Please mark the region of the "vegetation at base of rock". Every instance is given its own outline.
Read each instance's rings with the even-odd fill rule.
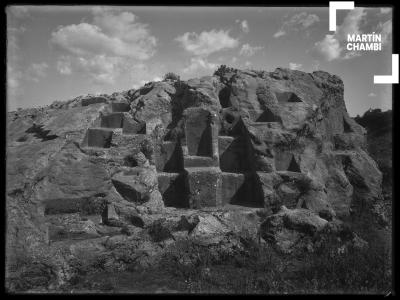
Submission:
[[[197,245],[189,241],[180,241],[169,247],[158,264],[146,269],[140,269],[118,273],[110,273],[106,271],[90,273],[81,270],[71,283],[63,288],[66,290],[83,291],[98,291],[154,292],[153,288],[163,286],[168,291],[187,293],[237,293],[241,294],[334,293],[348,293],[352,294],[367,293],[384,294],[391,289],[391,278],[390,267],[387,263],[387,254],[378,243],[369,248],[363,249],[350,248],[346,251],[342,251],[341,244],[335,239],[328,240],[313,252],[306,252],[298,255],[288,256],[276,253],[268,244],[260,244],[253,240],[247,240],[247,246],[244,250],[221,256],[209,247]],[[130,280],[129,286],[126,284]]]
[[[166,73],[163,77],[163,81],[171,80],[174,81],[180,81],[180,76],[175,73],[171,72]]]

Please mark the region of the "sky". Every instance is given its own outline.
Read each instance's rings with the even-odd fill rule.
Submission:
[[[117,6],[10,6],[6,9],[7,17],[7,108],[10,112],[16,109],[48,105],[57,100],[68,100],[80,95],[107,93],[137,88],[149,81],[160,80],[167,71],[177,73],[183,80],[212,74],[219,65],[224,64],[236,68],[272,71],[278,67],[295,69],[307,72],[323,70],[341,77],[345,86],[345,102],[350,116],[356,116],[371,108],[392,109],[392,86],[388,84],[373,84],[373,75],[391,75],[392,35],[392,9],[385,7],[363,8],[357,7],[353,10],[339,10],[337,14],[337,32],[329,32],[328,7],[151,7]],[[350,52],[346,50],[347,33],[360,34],[373,32],[382,34],[382,52]]]

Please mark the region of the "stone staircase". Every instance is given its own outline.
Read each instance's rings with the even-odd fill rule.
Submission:
[[[116,138],[120,139],[126,136],[141,134],[145,134],[145,124],[135,121],[129,113],[130,108],[129,104],[122,102],[114,102],[110,104],[111,112],[105,113],[107,114],[101,113],[99,119],[95,121],[95,127],[89,128],[81,145],[82,148],[109,148]]]

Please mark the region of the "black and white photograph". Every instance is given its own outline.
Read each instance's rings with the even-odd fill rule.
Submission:
[[[317,5],[291,4],[254,6],[164,5],[58,4],[8,4],[3,6],[6,27],[4,41],[5,177],[4,223],[5,257],[5,290],[7,294],[229,294],[297,295],[302,294],[363,294],[394,295],[393,220],[392,115],[394,92],[399,82],[399,61],[393,29],[398,10],[393,4],[378,3],[372,5],[351,1],[327,1]]]

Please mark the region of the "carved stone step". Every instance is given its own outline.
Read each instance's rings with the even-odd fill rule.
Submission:
[[[105,148],[109,148],[111,145],[113,135],[113,131],[112,129],[102,128],[89,128],[87,131],[86,135],[82,144],[83,147],[92,147]]]
[[[111,105],[112,112],[129,112],[130,110],[130,105],[128,103],[124,102],[112,102]]]
[[[216,161],[212,158],[211,157],[195,156],[184,156],[184,166],[185,168],[200,167],[218,167],[218,161]]]

